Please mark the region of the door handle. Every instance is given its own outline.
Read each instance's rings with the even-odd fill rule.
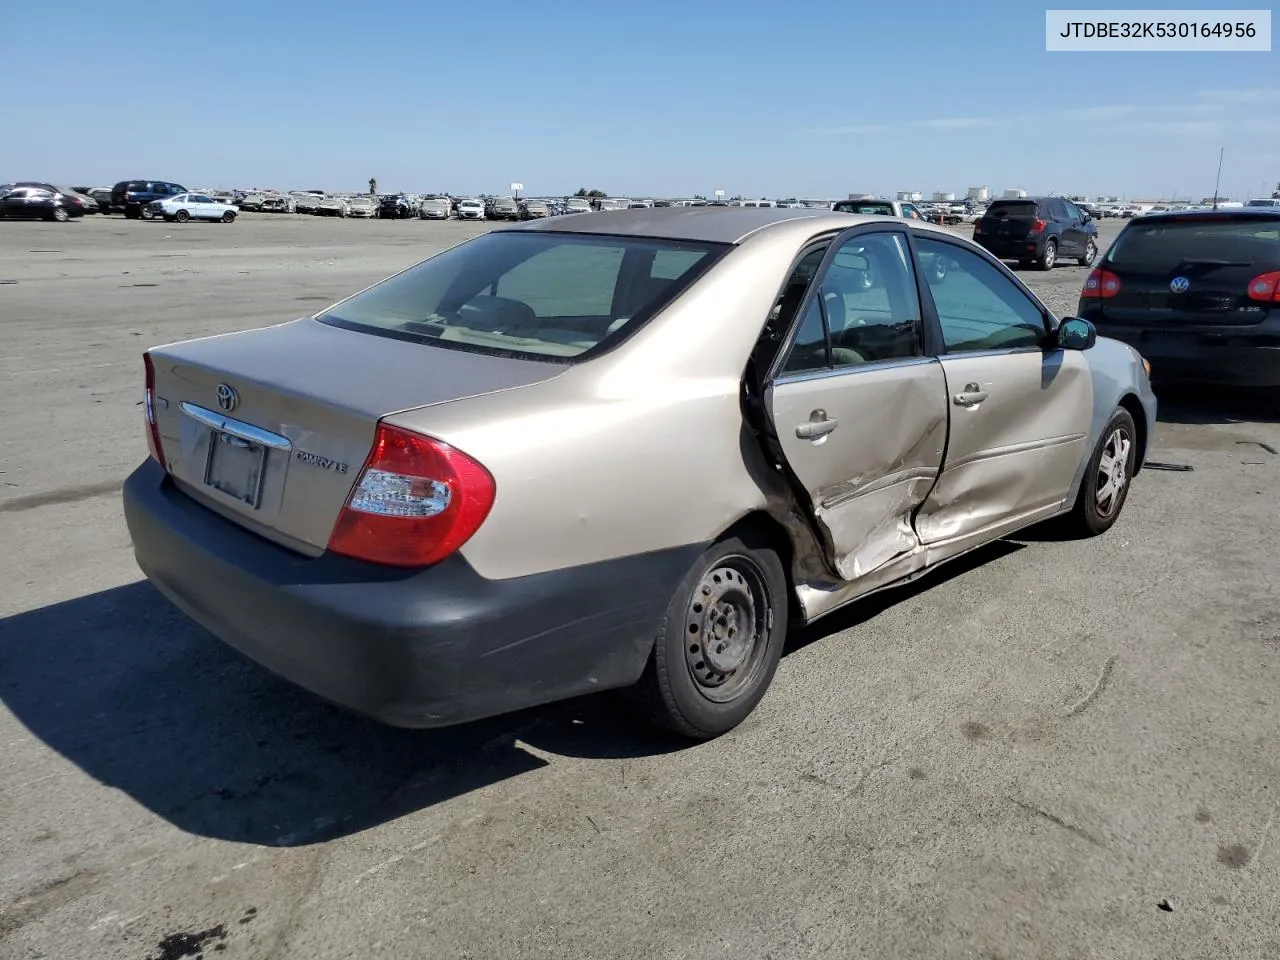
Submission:
[[[956,405],[964,407],[972,407],[976,406],[988,398],[988,393],[981,389],[980,385],[976,383],[968,383],[965,387],[963,392],[958,393],[953,396],[953,401]]]
[[[834,418],[828,418],[825,410],[818,409],[811,412],[809,421],[798,425],[795,429],[796,437],[803,439],[818,439],[834,431],[838,426],[838,420]]]

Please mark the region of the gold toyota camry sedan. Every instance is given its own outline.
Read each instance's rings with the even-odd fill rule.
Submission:
[[[498,229],[455,246],[314,315],[266,328],[157,347],[144,354],[147,459],[126,481],[123,504],[138,563],[148,578],[195,621],[255,661],[327,699],[399,727],[443,726],[600,690],[626,688],[642,713],[690,738],[712,738],[742,723],[767,692],[789,630],[1031,524],[1052,520],[1091,536],[1114,524],[1143,460],[1157,411],[1145,361],[1129,346],[1098,336],[1087,320],[1055,317],[1010,271],[973,243],[920,221],[819,211],[674,207],[542,220]]]

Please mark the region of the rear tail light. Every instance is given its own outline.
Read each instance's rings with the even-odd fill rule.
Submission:
[[[1082,298],[1108,298],[1116,296],[1121,291],[1121,282],[1119,277],[1108,271],[1099,268],[1092,271],[1086,281],[1081,294]]]
[[[496,492],[494,479],[481,464],[444,442],[379,422],[372,450],[336,523],[328,545],[331,552],[379,564],[407,567],[431,566],[455,552],[476,532],[491,510]]]
[[[1280,271],[1275,271],[1262,274],[1253,278],[1249,283],[1248,290],[1249,298],[1256,301],[1269,302],[1280,302]]]
[[[165,462],[160,434],[156,417],[155,378],[153,362],[149,353],[144,353],[143,358],[145,373],[144,409],[147,432],[149,455],[164,467]]]
[[[1047,222],[1037,218],[1032,224],[1029,232],[1032,234],[1039,234],[1043,232],[1047,226]]]

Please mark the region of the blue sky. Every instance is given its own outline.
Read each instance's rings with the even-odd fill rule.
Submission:
[[[938,2],[650,0],[643,4],[554,0],[435,0],[150,2],[71,0],[57,5],[9,0],[3,30],[8,37],[47,36],[50,44],[10,43],[0,61],[0,89],[7,91],[0,180],[36,178],[103,186],[128,177],[166,178],[201,186],[355,189],[375,176],[381,189],[499,192],[518,180],[534,195],[596,187],[618,195],[684,195],[721,189],[750,196],[840,196],[853,191],[1003,189],[1139,196],[1211,195],[1220,146],[1226,147],[1223,193],[1254,196],[1280,179],[1280,53],[1046,53],[1044,5],[1017,0],[964,4]],[[1165,7],[1211,8],[1205,1]]]

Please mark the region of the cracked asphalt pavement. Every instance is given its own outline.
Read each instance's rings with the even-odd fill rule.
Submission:
[[[1137,478],[1119,525],[1093,542],[1054,542],[1033,532],[989,547],[913,586],[879,595],[794,636],[771,692],[748,724],[714,743],[686,748],[635,729],[607,696],[424,734],[382,728],[329,707],[246,662],[188,622],[139,577],[121,516],[119,482],[145,454],[140,353],[147,345],[292,319],[484,227],[480,225],[246,216],[231,226],[90,219],[76,224],[5,223],[1,243],[0,299],[0,889],[0,957],[81,960],[220,958],[792,958],[1274,958],[1280,955],[1280,591],[1280,423],[1261,398],[1212,393],[1166,398],[1151,457],[1192,471],[1147,470]],[[1070,313],[1086,271],[1070,266],[1023,275],[1056,311]]]

